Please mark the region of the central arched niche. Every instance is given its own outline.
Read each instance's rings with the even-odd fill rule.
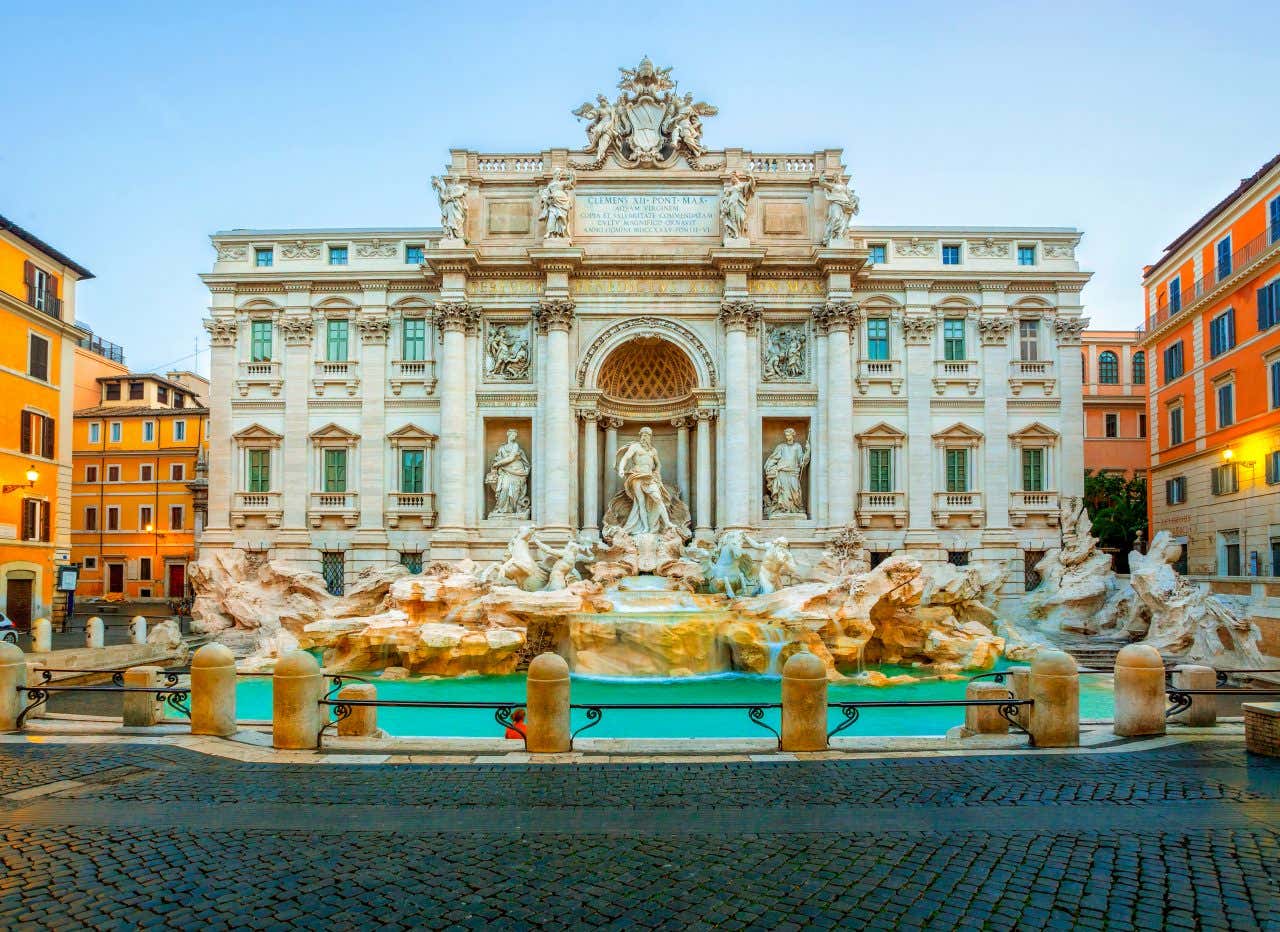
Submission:
[[[691,398],[697,383],[697,373],[689,357],[676,345],[656,335],[636,336],[611,351],[602,364],[596,385],[606,399],[619,402],[672,406]]]

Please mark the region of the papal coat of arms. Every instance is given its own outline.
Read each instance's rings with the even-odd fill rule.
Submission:
[[[622,77],[617,86],[622,92],[613,103],[600,93],[595,103],[587,102],[574,111],[574,115],[589,121],[587,128],[589,159],[573,161],[573,167],[584,170],[598,169],[612,151],[623,165],[665,168],[673,164],[683,154],[693,168],[700,170],[719,170],[723,163],[704,160],[705,148],[702,143],[702,118],[716,114],[718,109],[702,101],[695,102],[691,93],[680,96],[670,75],[671,68],[656,68],[646,56],[634,70],[621,68]]]

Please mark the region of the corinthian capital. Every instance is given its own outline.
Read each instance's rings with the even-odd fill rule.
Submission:
[[[1054,327],[1057,338],[1058,345],[1062,346],[1073,345],[1079,345],[1082,341],[1082,333],[1087,327],[1091,320],[1082,317],[1072,318],[1057,317],[1054,323]]]
[[[1013,327],[1013,319],[1007,316],[995,316],[979,318],[977,326],[981,340],[984,345],[1002,345],[1007,342]]]
[[[843,331],[851,331],[861,322],[862,314],[859,303],[851,301],[831,300],[814,308],[814,316],[821,321],[821,328],[827,332]]]
[[[760,314],[754,302],[748,299],[730,299],[722,302],[718,318],[727,331],[740,330],[747,331],[754,328],[760,318]]]
[[[907,344],[926,344],[930,342],[936,325],[936,319],[931,316],[905,316],[902,323]]]
[[[286,344],[293,345],[306,344],[311,342],[313,333],[314,323],[310,315],[282,315],[278,321],[278,327]]]
[[[238,330],[236,322],[232,319],[220,318],[210,318],[203,321],[204,328],[209,332],[211,345],[215,347],[229,347],[235,344]]]
[[[388,337],[390,329],[390,321],[386,315],[374,315],[366,316],[362,315],[356,317],[356,324],[362,338],[363,342],[372,344],[385,343]]]
[[[475,328],[479,318],[479,312],[465,301],[439,301],[434,304],[434,312],[438,327],[443,332],[456,331],[464,333]]]
[[[576,303],[566,298],[549,298],[541,301],[535,308],[533,312],[539,334],[554,330],[570,330],[574,320]]]

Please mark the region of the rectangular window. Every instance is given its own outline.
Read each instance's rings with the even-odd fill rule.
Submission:
[[[139,580],[148,581],[152,579],[152,560],[148,557],[143,557],[139,559]]]
[[[88,425],[88,442],[92,444],[99,444],[101,440],[101,422],[93,422]]]
[[[1280,322],[1280,279],[1257,290],[1257,314],[1259,331],[1266,330]]]
[[[872,492],[887,493],[894,491],[892,470],[893,450],[889,448],[873,448],[868,451],[869,463],[868,490]]]
[[[183,442],[186,438],[186,424],[185,420],[175,420],[173,423],[173,440],[176,442]]]
[[[1022,478],[1024,491],[1044,491],[1045,487],[1044,478],[1044,450],[1039,448],[1022,449]]]
[[[173,400],[172,407],[179,409],[185,408],[187,397],[185,394],[175,393]]]
[[[88,483],[98,483],[99,469],[97,465],[87,465],[85,471],[85,481]]]
[[[157,396],[157,404],[168,404],[168,389],[163,386],[157,386],[156,392]]]
[[[944,244],[942,247],[942,261],[944,265],[959,265],[961,261],[961,247],[957,244]]]
[[[1216,390],[1217,418],[1219,428],[1230,426],[1234,423],[1234,382],[1227,382],[1218,386]]]
[[[401,477],[400,491],[408,493],[422,493],[424,489],[424,474],[425,452],[420,449],[406,449],[401,451]]]
[[[960,361],[966,359],[965,335],[965,323],[964,319],[947,318],[943,323],[944,351],[944,359],[950,361]]]
[[[247,451],[248,474],[247,479],[247,490],[251,492],[264,493],[270,491],[271,487],[270,476],[270,451],[266,449],[254,449]]]
[[[170,506],[169,525],[171,530],[184,530],[184,507],[179,505]]]
[[[343,449],[324,450],[324,464],[323,491],[332,493],[346,491],[346,481],[347,451]]]
[[[406,245],[405,250],[405,263],[412,265],[420,265],[424,263],[425,254],[423,245]]]
[[[871,264],[881,265],[886,263],[887,259],[887,245],[882,243],[877,244],[868,244],[868,262]]]
[[[345,246],[330,246],[328,250],[328,264],[332,266],[344,265],[348,265],[348,248]]]
[[[328,320],[326,328],[326,358],[330,361],[348,361],[349,333],[349,322],[345,320]]]
[[[1238,530],[1222,532],[1222,540],[1223,544],[1221,574],[1228,576],[1241,576],[1241,547]]]
[[[1232,274],[1232,255],[1231,238],[1229,234],[1216,244],[1216,272],[1217,280],[1221,281]]]
[[[185,478],[185,469],[184,464],[178,463],[173,463],[170,468],[170,477],[171,481],[183,481]]]
[[[968,455],[968,449],[947,449],[945,453],[946,479],[946,492],[969,492]]]
[[[1039,320],[1020,320],[1019,325],[1020,358],[1024,361],[1038,361],[1039,341]]]
[[[887,360],[889,356],[889,347],[888,332],[889,320],[885,318],[869,318],[867,322],[867,358],[871,360]]]
[[[112,382],[105,385],[104,396],[105,400],[110,401],[116,401],[121,399],[121,385],[117,382]]]
[[[1104,434],[1106,438],[1118,438],[1119,434],[1118,425],[1118,413],[1106,413],[1104,416]]]
[[[1176,477],[1165,481],[1166,503],[1170,505],[1182,504],[1186,502],[1186,477]]]
[[[97,557],[93,556],[87,556],[83,558],[83,568],[87,570],[96,570],[98,565]]]
[[[39,499],[23,499],[21,514],[22,520],[21,539],[27,541],[37,541],[46,542],[50,540],[51,528],[50,522],[51,514],[50,503]]]
[[[1238,472],[1236,464],[1229,463],[1211,468],[1211,494],[1216,495],[1227,495],[1238,491]]]
[[[120,517],[119,506],[108,506],[106,512],[106,530],[111,531],[118,531],[120,527]]]
[[[1268,485],[1280,484],[1280,450],[1275,450],[1267,453],[1265,459],[1265,480]]]
[[[152,506],[145,505],[139,507],[139,530],[148,531],[154,530],[154,516]]]
[[[55,317],[60,317],[60,307],[57,296],[58,282],[56,277],[26,261],[24,265],[24,279],[28,289],[27,300],[30,305]]]
[[[1165,349],[1163,354],[1164,370],[1164,384],[1167,384],[1184,374],[1183,342],[1180,340]]]
[[[145,390],[144,382],[138,381],[130,381],[128,388],[128,396],[129,400],[144,400]]]
[[[29,334],[28,366],[27,374],[33,378],[47,382],[49,378],[49,341],[43,337],[35,334]]]
[[[1270,201],[1268,207],[1268,243],[1274,243],[1280,240],[1280,195]]]
[[[94,506],[85,507],[84,516],[84,529],[88,531],[96,531],[98,528],[98,509]]]
[[[155,441],[155,421],[144,421],[142,424],[142,438],[144,443],[150,443]]]
[[[1019,266],[1031,266],[1035,265],[1035,259],[1036,251],[1034,245],[1019,245],[1017,255]]]
[[[422,318],[405,318],[402,323],[402,358],[406,361],[421,361],[426,359],[426,321]]]
[[[274,251],[272,247],[258,247],[254,249],[255,263],[256,267],[269,267],[273,266],[274,260]]]
[[[400,553],[399,563],[403,566],[412,574],[421,574],[423,563],[423,551],[405,551]]]
[[[153,468],[152,464],[140,464],[139,469],[139,481],[144,482],[149,482],[153,481]]]
[[[1270,408],[1275,409],[1280,408],[1280,358],[1269,363],[1268,368],[1270,384]]]
[[[106,477],[108,482],[119,482],[121,473],[119,465],[113,465],[107,465]]]
[[[254,362],[265,362],[272,360],[273,346],[273,326],[272,321],[256,320],[251,322],[251,350],[250,359]]]
[[[1168,305],[1171,314],[1175,314],[1181,311],[1182,305],[1182,296],[1180,276],[1176,276],[1169,281],[1167,288],[1168,296]]]
[[[1170,408],[1168,413],[1169,421],[1169,443],[1171,446],[1183,443],[1183,412],[1181,406]]]
[[[344,554],[340,551],[321,551],[321,565],[322,575],[329,593],[336,596],[344,595],[345,583],[345,575]]]
[[[1210,357],[1216,357],[1235,346],[1234,310],[1230,308],[1210,321]]]
[[[1138,416],[1138,434],[1139,438],[1147,438],[1147,415],[1141,412]]]

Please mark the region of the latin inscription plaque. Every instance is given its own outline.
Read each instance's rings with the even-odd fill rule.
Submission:
[[[719,234],[718,195],[658,194],[579,194],[576,199],[576,234],[587,236],[688,236],[692,237],[715,236]]]

